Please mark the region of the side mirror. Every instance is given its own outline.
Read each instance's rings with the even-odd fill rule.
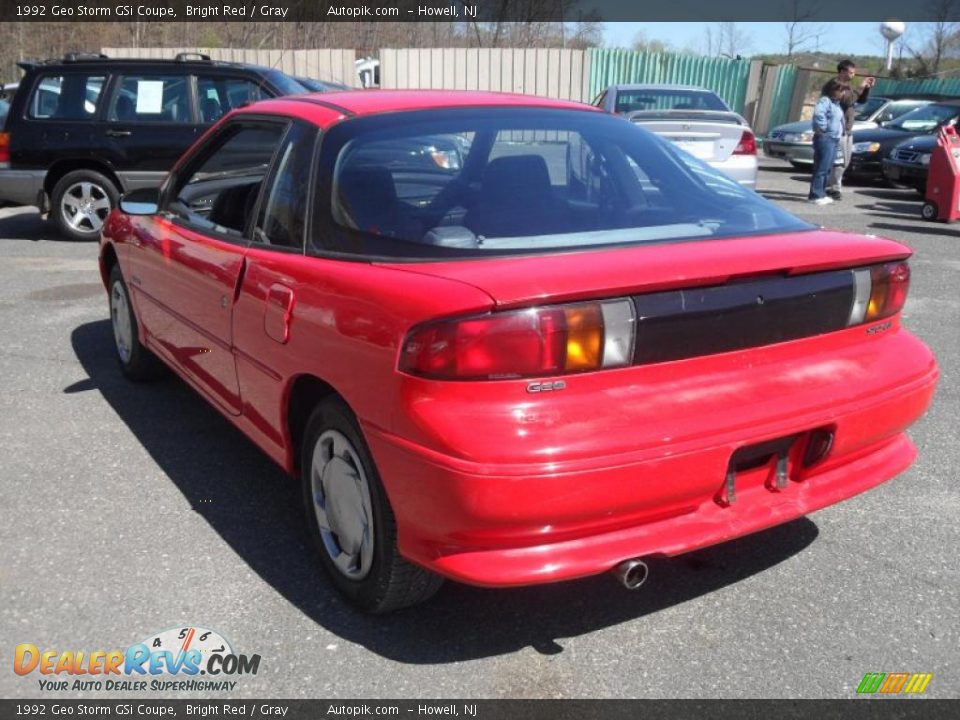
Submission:
[[[122,212],[128,215],[135,215],[139,216],[156,214],[158,210],[160,188],[143,188],[132,191],[122,196],[120,200],[119,207]]]

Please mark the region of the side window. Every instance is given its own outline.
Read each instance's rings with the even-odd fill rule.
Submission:
[[[198,94],[200,118],[202,123],[209,124],[216,122],[219,118],[231,110],[270,97],[268,93],[256,83],[248,79],[211,76],[198,76]]]
[[[243,235],[257,198],[266,172],[285,130],[284,124],[239,122],[229,124],[189,162],[176,180],[167,210],[180,220],[202,228],[239,237]]]
[[[105,84],[105,77],[83,74],[72,74],[61,76],[43,76],[33,89],[33,94],[28,105],[28,117],[35,119],[85,120],[93,118],[96,114],[102,90]]]
[[[303,248],[305,224],[307,212],[307,195],[310,177],[315,130],[299,123],[293,126],[282,144],[273,175],[268,182],[265,200],[262,204],[254,236],[255,242],[282,247]]]
[[[107,119],[115,122],[134,123],[138,122],[183,123],[193,123],[189,97],[188,77],[184,75],[149,74],[123,77],[111,103]]]

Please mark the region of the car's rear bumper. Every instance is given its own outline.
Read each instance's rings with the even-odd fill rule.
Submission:
[[[28,170],[0,169],[0,202],[5,201],[12,205],[25,205],[30,206],[38,204],[40,194],[43,189],[43,184],[46,174],[46,170]]]
[[[794,163],[809,164],[813,164],[813,148],[812,144],[789,143],[778,142],[774,140],[764,140],[763,145],[764,154],[768,157],[785,160]]]
[[[710,161],[709,164],[740,184],[752,188],[756,186],[758,171],[758,163],[756,155],[732,155],[724,161],[716,162]]]
[[[876,486],[906,469],[916,453],[904,430],[929,407],[938,373],[929,349],[901,331],[884,343],[886,351],[903,354],[886,358],[886,367],[901,367],[901,381],[879,385],[876,377],[861,378],[861,393],[851,399],[841,357],[817,370],[798,362],[789,372],[806,377],[811,392],[820,397],[820,407],[802,409],[787,390],[782,377],[763,377],[761,366],[751,370],[760,392],[781,392],[784,406],[768,413],[767,421],[744,424],[749,409],[730,399],[724,425],[708,412],[687,419],[698,428],[686,442],[670,436],[667,417],[661,427],[629,426],[628,413],[607,407],[596,412],[620,412],[641,449],[610,456],[600,450],[608,438],[596,436],[597,458],[566,459],[564,446],[542,449],[552,459],[526,463],[498,463],[444,454],[370,426],[364,429],[396,513],[400,551],[409,559],[447,577],[476,585],[505,586],[551,582],[601,573],[630,558],[654,555],[677,555],[786,522]],[[797,452],[792,454],[786,488],[772,488],[773,465],[736,473],[736,501],[726,502],[725,485],[732,454],[741,447],[828,427],[834,434],[833,448],[824,461],[804,469]],[[673,392],[697,392],[678,379]],[[835,377],[822,377],[823,368],[835,364]],[[659,429],[660,445],[644,445]],[[583,432],[589,432],[589,419],[583,418]],[[474,433],[483,436],[485,428],[477,426]],[[497,441],[491,438],[491,457]],[[464,412],[463,422],[474,420]]]

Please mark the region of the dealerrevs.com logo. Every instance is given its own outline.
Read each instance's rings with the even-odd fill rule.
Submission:
[[[42,649],[31,643],[18,644],[15,649],[14,672],[22,677],[37,675],[40,691],[233,691],[238,681],[227,678],[243,675],[257,675],[262,657],[258,654],[248,655],[235,653],[230,644],[218,632],[190,625],[153,634],[123,650],[72,650]]]

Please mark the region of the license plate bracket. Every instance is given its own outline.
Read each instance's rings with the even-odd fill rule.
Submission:
[[[737,479],[744,474],[751,472],[765,473],[764,485],[770,490],[777,491],[785,489],[790,478],[790,460],[802,435],[795,434],[742,447],[733,452],[728,463],[723,485],[717,499],[721,505],[733,505],[737,500]]]

